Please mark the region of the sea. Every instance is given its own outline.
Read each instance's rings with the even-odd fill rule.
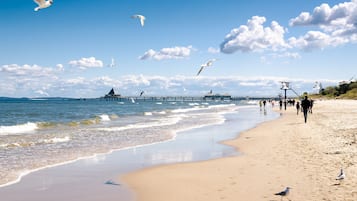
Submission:
[[[224,124],[227,114],[235,114],[242,110],[249,110],[259,111],[257,101],[242,100],[238,101],[222,100],[184,100],[177,101],[128,99],[118,100],[87,99],[51,98],[0,98],[0,188],[20,181],[21,177],[37,170],[69,163],[82,159],[119,150],[148,145],[174,140],[179,132],[195,129],[212,125]],[[262,112],[257,112],[251,115],[262,115]]]

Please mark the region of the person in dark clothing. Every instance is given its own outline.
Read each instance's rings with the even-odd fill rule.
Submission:
[[[311,98],[310,101],[310,107],[309,112],[312,113],[313,102],[314,102]]]
[[[309,110],[311,105],[310,101],[309,101],[307,96],[305,96],[304,100],[301,101],[301,106],[303,110],[305,123],[307,122],[307,114]]]
[[[282,110],[282,108],[283,102],[280,98],[279,103],[280,110]]]
[[[296,103],[297,115],[299,114],[300,108],[300,104],[298,100]]]

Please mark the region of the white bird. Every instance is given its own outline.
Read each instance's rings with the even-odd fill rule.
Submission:
[[[144,23],[146,19],[145,16],[137,14],[130,17],[134,18],[132,19],[136,19],[136,18],[140,20],[140,23],[143,28],[144,24]]]
[[[201,65],[201,67],[196,76],[197,76],[201,73],[204,68],[212,65],[214,61],[218,60],[216,59],[212,59],[210,60],[205,63]]]
[[[115,58],[111,58],[111,63],[107,65],[109,66],[107,67],[115,67],[116,65],[114,59]]]
[[[341,167],[340,173],[337,177],[336,180],[342,181],[341,180],[345,179],[345,174],[342,168]]]
[[[286,189],[285,190],[278,193],[273,194],[276,195],[282,196],[281,197],[281,201],[282,199],[282,198],[288,195],[289,194],[289,190],[292,189],[290,187],[286,187]]]
[[[40,11],[38,10],[46,8],[52,5],[53,4],[53,0],[34,0],[34,2],[38,4],[38,7],[35,8],[34,11]]]

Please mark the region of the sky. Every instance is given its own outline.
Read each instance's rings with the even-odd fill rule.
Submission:
[[[318,90],[315,86],[316,82],[321,83],[323,87],[336,85],[341,81],[347,81],[357,76],[355,57],[357,50],[357,0],[348,1],[327,0],[177,0],[54,0],[50,7],[36,11],[37,4],[31,0],[0,0],[0,96],[15,97],[58,97],[93,98],[102,96],[114,88],[116,93],[126,96],[137,96],[144,90],[146,96],[203,96],[211,90],[215,93],[236,96],[276,96],[281,93],[281,82],[286,81],[299,94],[304,92],[313,93]],[[199,76],[196,75],[201,66],[211,59],[217,59],[211,66],[205,67]],[[146,16],[145,25],[141,27],[139,19],[130,17],[136,14]],[[289,90],[287,95],[295,95]],[[115,65],[111,65],[113,58]]]

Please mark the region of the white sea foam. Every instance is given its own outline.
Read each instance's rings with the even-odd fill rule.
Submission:
[[[152,112],[144,112],[144,115],[147,116],[151,116],[152,114]]]
[[[155,112],[153,113],[158,114],[162,115],[166,114],[166,111],[160,111],[159,112]]]
[[[207,107],[209,108],[221,108],[228,107],[237,106],[234,104],[224,104],[220,105],[213,105]]]
[[[110,115],[105,114],[101,114],[103,115],[99,115],[99,116],[102,122],[103,121],[110,121],[111,120],[109,116]]]
[[[170,111],[173,113],[185,113],[195,111],[206,109],[208,108],[198,107],[194,107],[192,108],[181,109],[177,109]]]
[[[159,126],[164,126],[171,125],[175,124],[180,121],[183,117],[182,115],[174,115],[176,116],[171,116],[167,118],[163,119],[162,119],[159,121],[149,122],[143,123],[131,124],[119,127],[111,127],[99,128],[96,130],[109,131],[107,132],[117,131],[121,131],[131,129],[136,129],[149,128]]]
[[[31,132],[36,130],[37,128],[38,130],[38,125],[35,123],[29,122],[27,123],[18,125],[10,126],[0,126],[0,135],[14,134],[18,134]]]
[[[46,143],[61,143],[65,142],[70,141],[70,137],[68,136],[66,136],[62,138],[56,137],[49,139],[44,139],[43,142]]]
[[[256,100],[250,100],[246,102],[248,103],[246,104],[257,105],[258,105],[259,102]]]

